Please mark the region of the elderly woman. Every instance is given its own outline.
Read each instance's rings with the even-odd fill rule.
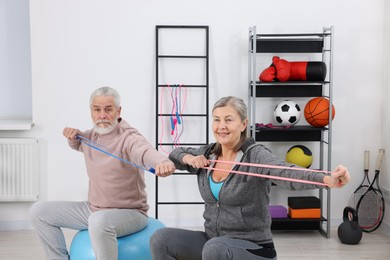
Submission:
[[[178,169],[197,170],[197,174],[199,190],[205,203],[204,218],[205,232],[170,228],[159,229],[152,237],[151,242],[152,255],[154,260],[167,259],[208,259],[212,260],[219,259],[276,259],[276,251],[274,247],[271,231],[271,219],[268,208],[271,179],[233,173],[229,171],[236,171],[306,180],[319,183],[323,183],[331,188],[344,186],[349,180],[349,171],[343,166],[338,166],[331,175],[319,172],[290,169],[263,168],[234,164],[226,164],[221,161],[242,162],[283,166],[294,166],[283,161],[271,153],[269,149],[247,137],[247,107],[241,99],[229,96],[221,99],[215,103],[212,112],[213,121],[212,126],[216,142],[211,144],[196,148],[177,147],[169,156]],[[311,184],[278,180],[272,180],[280,186],[293,190],[313,189],[319,187],[315,184]]]

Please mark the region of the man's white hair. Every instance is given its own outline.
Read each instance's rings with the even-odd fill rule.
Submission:
[[[113,88],[106,86],[105,86],[95,90],[91,95],[90,100],[90,107],[92,107],[93,99],[97,96],[112,96],[114,99],[114,103],[117,108],[121,107],[120,106],[120,96],[118,92]]]

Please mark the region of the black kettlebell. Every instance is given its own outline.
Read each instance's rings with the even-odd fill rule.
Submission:
[[[358,221],[358,217],[357,213],[355,209],[351,207],[345,207],[343,213],[343,223],[339,225],[338,230],[338,236],[342,243],[351,245],[359,243],[362,237],[362,231],[359,225]]]

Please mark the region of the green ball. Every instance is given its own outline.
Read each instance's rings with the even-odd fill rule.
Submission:
[[[303,167],[308,168],[311,166],[313,159],[312,152],[306,146],[300,145],[296,145],[294,146],[293,146],[287,151],[286,156],[286,162],[294,164]]]

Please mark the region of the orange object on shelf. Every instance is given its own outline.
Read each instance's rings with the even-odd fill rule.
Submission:
[[[316,208],[300,209],[294,209],[290,207],[289,208],[289,214],[290,218],[321,218],[321,212],[320,208]]]

